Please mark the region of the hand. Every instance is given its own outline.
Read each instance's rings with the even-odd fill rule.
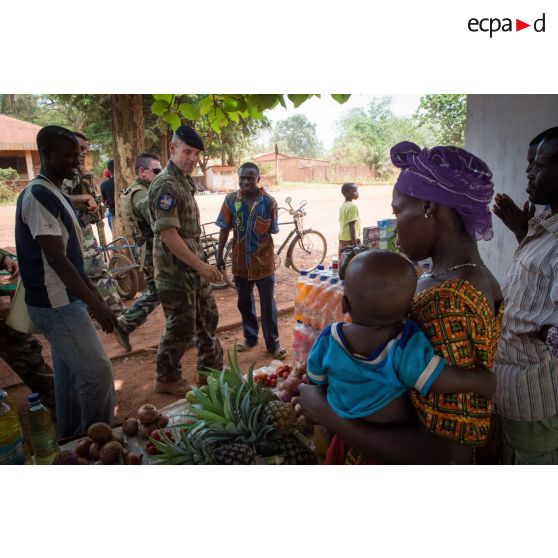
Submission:
[[[89,213],[93,213],[97,211],[98,207],[98,205],[94,197],[89,194],[84,194],[82,200],[83,202],[86,206]]]
[[[494,394],[496,390],[497,376],[495,373],[491,372],[488,381],[484,383],[481,390],[479,391],[479,395],[486,399],[494,399]]]
[[[198,269],[199,274],[210,283],[214,283],[219,282],[223,280],[222,274],[217,267],[202,262]]]
[[[327,426],[327,417],[333,412],[326,399],[326,389],[321,386],[315,386],[302,383],[299,387],[300,393],[299,403],[302,409],[303,414],[307,420],[313,423]]]
[[[114,329],[117,324],[117,319],[115,314],[102,302],[99,301],[89,308],[91,316],[101,325],[102,330],[106,333],[112,333]]]
[[[18,263],[8,256],[7,255],[4,259],[3,264],[3,268],[11,274],[11,279],[15,279],[19,274],[19,268]]]
[[[493,209],[494,214],[501,219],[506,226],[518,237],[524,238],[527,233],[529,220],[534,216],[535,210],[535,206],[527,201],[521,210],[506,194],[497,193],[495,197]]]

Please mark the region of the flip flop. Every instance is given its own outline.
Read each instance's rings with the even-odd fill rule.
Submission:
[[[288,354],[286,349],[282,348],[279,348],[278,350],[273,353],[274,358],[281,360],[285,358],[287,355]]]

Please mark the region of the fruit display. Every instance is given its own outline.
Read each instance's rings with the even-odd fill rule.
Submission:
[[[303,435],[293,406],[283,403],[273,391],[273,380],[277,381],[280,377],[274,378],[270,374],[257,381],[252,368],[244,376],[235,351],[227,356],[227,364],[222,371],[212,370],[207,375],[207,386],[192,389],[186,396],[190,404],[187,417],[190,422],[158,432],[157,436],[151,435],[149,439],[157,453],[146,457],[147,462],[166,464],[260,464],[269,463],[292,464],[317,464],[317,459],[308,439]]]
[[[160,431],[168,425],[170,419],[167,415],[163,414],[154,406],[150,404],[145,404],[138,410],[137,418],[133,417],[126,418],[120,431],[114,431],[108,424],[100,422],[91,425],[87,431],[87,437],[83,438],[73,445],[73,450],[66,450],[61,453],[53,464],[95,464],[112,465],[117,464],[138,465],[142,464],[144,453],[154,453],[155,450],[150,438],[161,439],[161,432],[170,438],[174,439],[170,430]],[[132,438],[137,438],[132,443]]]

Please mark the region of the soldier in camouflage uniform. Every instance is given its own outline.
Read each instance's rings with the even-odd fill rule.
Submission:
[[[42,345],[34,336],[14,330],[4,322],[8,309],[0,312],[0,356],[32,391],[40,394],[43,403],[50,408],[55,417],[54,378],[53,371],[45,361],[42,354]],[[18,264],[11,258],[9,252],[0,249],[0,268],[9,271],[14,278],[19,274]]]
[[[160,393],[168,393],[183,397],[189,386],[183,378],[180,360],[186,350],[196,344],[198,351],[198,370],[205,367],[222,368],[223,354],[221,346],[215,335],[218,321],[218,310],[214,299],[211,295],[210,282],[223,280],[221,274],[217,268],[206,263],[200,239],[201,231],[198,206],[194,198],[195,186],[190,174],[199,160],[199,154],[203,147],[201,139],[193,129],[187,126],[181,126],[175,132],[170,147],[170,160],[167,166],[154,180],[149,189],[148,200],[154,235],[154,262],[156,287],[166,318],[165,329],[161,339],[157,356],[157,366],[154,390]],[[203,376],[198,378],[198,382],[202,381]]]
[[[111,277],[103,257],[99,250],[99,246],[93,231],[93,224],[98,222],[102,225],[97,227],[101,242],[105,243],[103,221],[99,206],[98,213],[92,213],[86,210],[78,211],[83,235],[83,243],[82,247],[85,271],[105,303],[116,315],[123,313],[125,308],[116,288],[116,281]],[[80,143],[81,156],[80,161],[81,167],[80,172],[76,174],[72,183],[65,183],[67,193],[73,197],[77,196],[90,195],[98,202],[99,198],[95,189],[91,174],[81,172],[84,162],[88,147],[87,140],[82,134],[75,133]]]
[[[118,318],[118,326],[121,330],[120,336],[129,343],[129,334],[145,322],[148,316],[160,303],[155,284],[153,264],[153,235],[148,200],[148,192],[149,186],[162,169],[159,157],[151,153],[142,153],[136,158],[135,167],[137,178],[135,182],[124,190],[120,196],[120,214],[122,227],[126,236],[132,237],[137,246],[141,246],[141,257],[142,267],[146,283],[146,287],[141,295],[127,311]]]

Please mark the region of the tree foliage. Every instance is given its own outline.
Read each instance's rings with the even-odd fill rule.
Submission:
[[[393,145],[401,141],[413,141],[420,145],[429,145],[432,139],[427,131],[420,130],[416,124],[411,118],[395,116],[391,109],[392,99],[388,97],[381,97],[373,100],[367,108],[356,108],[347,112],[338,123],[338,134],[331,152],[332,159],[336,162],[347,164],[364,164],[375,170],[377,178],[386,179],[393,170],[389,155],[390,150]]]
[[[414,117],[419,126],[424,129],[428,129],[435,139],[435,143],[439,145],[451,145],[463,147],[465,142],[466,108],[466,95],[462,94],[429,94],[421,97],[419,105]]]
[[[323,147],[316,134],[316,125],[308,120],[306,116],[302,114],[295,114],[282,121],[277,122],[272,138],[273,142],[278,145],[279,151],[286,154],[301,157],[316,158],[322,153]]]
[[[210,94],[197,96],[197,103],[181,100],[181,95],[167,94],[153,94],[152,112],[159,116],[175,130],[181,124],[181,120],[197,121],[200,116],[207,116],[211,128],[218,134],[231,123],[237,123],[248,118],[261,120],[265,111],[275,108],[279,104],[286,108],[286,96],[296,108],[312,97],[320,97],[320,95],[309,94]],[[350,98],[350,94],[332,94],[332,98],[340,103],[344,103]]]

